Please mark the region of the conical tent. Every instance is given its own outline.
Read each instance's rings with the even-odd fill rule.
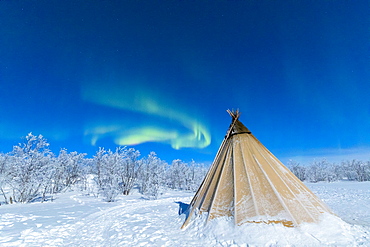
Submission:
[[[238,119],[240,115],[239,111],[232,112],[228,110],[232,118],[232,122],[220,147],[214,161],[202,183],[188,207],[190,211],[182,227],[186,227],[190,222],[194,213],[208,213],[207,220],[222,216],[233,216],[236,225],[247,223],[281,223],[286,226],[292,227],[304,222],[318,222],[321,214],[325,212],[331,213],[330,209],[315,195],[288,169],[266,148],[254,136]]]

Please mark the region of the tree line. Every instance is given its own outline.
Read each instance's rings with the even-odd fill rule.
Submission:
[[[170,164],[159,158],[153,151],[145,157],[141,157],[140,152],[134,148],[118,147],[113,151],[100,148],[92,158],[87,158],[85,153],[69,152],[65,149],[61,149],[58,155],[50,151],[48,141],[41,135],[36,136],[31,133],[25,137],[25,141],[15,146],[10,153],[0,154],[0,199],[0,203],[24,203],[49,200],[55,194],[67,191],[73,188],[78,188],[86,193],[103,199],[108,202],[114,201],[118,195],[129,195],[134,187],[144,196],[150,199],[156,199],[165,189],[174,189],[196,191],[208,170],[206,166],[193,161],[188,163],[177,159]],[[331,182],[344,179],[354,181],[370,181],[370,161],[365,162],[357,160],[344,161],[339,164],[329,162],[325,159],[318,161],[314,161],[308,165],[302,165],[291,159],[286,166],[301,180],[309,182],[318,182],[322,181]]]
[[[294,160],[290,160],[287,164],[287,167],[302,181],[312,182],[314,183],[322,181],[331,182],[342,180],[357,181],[359,182],[370,181],[370,161],[363,161],[354,159],[352,160],[345,160],[340,163],[334,163],[330,162],[325,159],[320,160],[315,160],[308,165],[302,165]]]
[[[143,196],[153,199],[157,198],[159,194],[167,188],[193,191],[197,189],[206,173],[208,168],[201,164],[194,162],[187,163],[180,160],[175,160],[170,164],[160,159],[153,151],[146,157],[140,158],[140,152],[134,148],[118,147],[114,151],[100,148],[92,158],[87,158],[85,153],[69,152],[65,149],[61,149],[57,155],[51,152],[47,140],[41,135],[36,136],[31,133],[25,137],[25,141],[13,147],[12,152],[5,154],[0,154],[0,195],[3,203],[24,203],[47,200],[58,193],[67,191],[72,188],[78,188],[88,194],[100,197],[109,202],[114,201],[119,194],[128,195],[135,186]]]

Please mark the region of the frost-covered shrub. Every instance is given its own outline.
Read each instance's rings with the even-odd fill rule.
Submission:
[[[111,202],[115,201],[116,197],[120,194],[120,192],[117,186],[113,185],[109,182],[104,183],[104,186],[99,189],[99,194],[103,197],[106,202]]]

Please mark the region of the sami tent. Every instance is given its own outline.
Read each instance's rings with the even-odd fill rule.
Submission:
[[[321,214],[326,212],[331,213],[330,209],[315,195],[261,143],[257,139],[239,120],[240,111],[228,111],[232,118],[232,122],[220,147],[214,161],[202,183],[191,202],[189,206],[189,214],[182,227],[185,228],[192,220],[195,214],[207,213],[207,221],[216,217],[227,216],[233,217],[236,225],[247,223],[279,223],[289,227],[297,226],[304,222],[319,222]]]

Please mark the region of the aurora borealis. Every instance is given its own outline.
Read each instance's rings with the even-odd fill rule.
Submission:
[[[180,111],[181,107],[175,102],[171,103],[165,101],[169,99],[164,95],[157,95],[144,86],[136,83],[126,88],[124,83],[111,83],[105,81],[97,83],[88,82],[82,88],[83,101],[84,100],[105,106],[137,113],[147,116],[147,120],[138,121],[135,119],[131,121],[127,118],[119,124],[119,119],[110,127],[109,123],[112,119],[104,121],[101,125],[86,128],[86,135],[91,136],[91,144],[95,145],[99,138],[106,136],[112,136],[116,144],[121,146],[134,145],[149,142],[157,142],[170,143],[172,148],[176,149],[185,148],[203,148],[208,146],[211,142],[210,134],[206,127],[201,124],[196,116],[188,116],[184,111]],[[184,130],[180,131],[182,126]]]
[[[58,1],[54,0],[18,1],[2,0],[0,7],[0,152],[7,152],[30,132],[44,135],[55,152],[64,147],[71,151],[84,152],[91,156],[101,147],[114,149],[118,145],[133,146],[144,155],[153,150],[160,157],[169,161],[177,158],[185,160],[212,161],[231,121],[225,109],[239,108],[242,112],[241,120],[267,148],[284,161],[290,158],[300,159],[331,156],[354,158],[367,157],[370,152],[370,116],[369,1],[327,1],[195,1],[191,0],[159,1],[126,1],[110,0],[88,1],[76,0]]]

